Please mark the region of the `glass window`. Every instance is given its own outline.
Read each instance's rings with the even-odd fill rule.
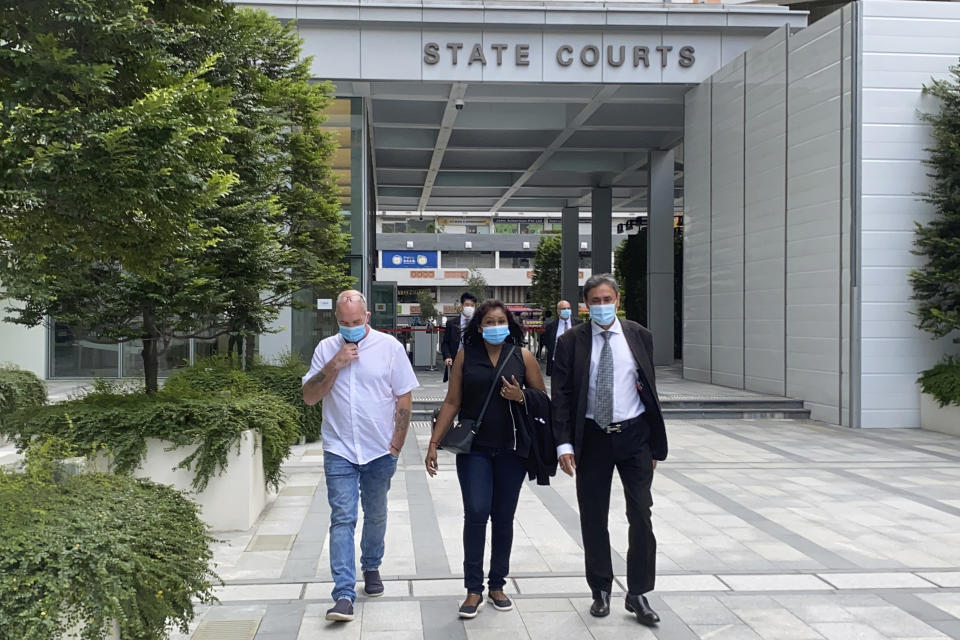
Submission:
[[[579,253],[579,268],[584,269],[582,268],[590,269],[592,266],[592,257],[590,253]]]
[[[118,377],[118,344],[114,342],[100,343],[86,331],[60,322],[54,322],[54,329],[50,331],[51,353],[51,377]]]
[[[544,224],[539,222],[537,223],[519,223],[519,234],[538,234],[542,233]]]
[[[509,222],[496,222],[494,226],[494,230],[496,234],[504,234],[517,235],[519,232],[519,223]]]
[[[443,268],[467,267],[494,268],[494,256],[493,252],[451,252],[443,252],[441,258]]]
[[[534,252],[514,252],[500,251],[500,268],[508,268],[529,269],[533,268],[534,262]]]
[[[158,377],[164,377],[170,374],[173,370],[187,366],[189,362],[189,339],[163,339],[158,347]],[[141,353],[142,349],[142,341],[138,339],[121,344],[122,356],[122,377],[142,377],[144,372],[143,361]]]

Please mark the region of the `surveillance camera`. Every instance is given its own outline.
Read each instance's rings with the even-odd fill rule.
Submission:
[[[456,99],[455,102],[455,106],[456,110],[460,111],[463,110],[465,104],[463,99]]]

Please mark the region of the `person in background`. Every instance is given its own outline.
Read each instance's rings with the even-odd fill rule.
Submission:
[[[347,290],[338,295],[336,310],[339,332],[321,341],[315,349],[310,369],[303,379],[303,400],[310,406],[322,401],[322,432],[325,476],[330,514],[329,557],[334,584],[332,595],[335,605],[326,612],[326,620],[343,622],[353,620],[356,578],[355,571],[355,530],[358,518],[358,503],[362,504],[364,518],[360,544],[364,591],[370,597],[382,596],[384,589],[379,570],[384,553],[387,518],[387,495],[409,427],[412,405],[412,391],[419,385],[403,345],[390,335],[376,331],[368,325],[370,316],[364,296],[359,291]]]
[[[557,317],[547,322],[542,335],[537,357],[541,358],[541,352],[546,348],[546,374],[549,378],[552,374],[557,340],[568,330],[581,323],[578,317],[573,316],[570,303],[564,299],[557,303]]]
[[[447,321],[441,345],[441,353],[445,363],[443,382],[448,382],[450,369],[458,352],[463,345],[463,331],[473,316],[477,303],[477,298],[471,293],[465,292],[460,295],[460,314]]]
[[[456,464],[464,508],[463,542],[464,550],[464,583],[468,593],[459,610],[460,618],[475,618],[483,602],[483,564],[487,522],[491,522],[490,570],[487,579],[488,599],[497,610],[508,611],[514,606],[503,590],[508,576],[513,537],[513,521],[528,462],[517,454],[517,428],[513,406],[525,407],[524,386],[546,392],[540,368],[534,356],[521,346],[522,330],[512,314],[500,300],[486,300],[477,310],[464,332],[464,345],[454,360],[447,393],[441,408],[425,461],[427,472],[432,477],[438,473],[437,448],[455,418],[477,420],[492,385],[494,389],[469,453],[456,455]],[[500,376],[495,375],[504,363]]]
[[[575,473],[587,581],[594,599],[589,613],[596,617],[608,616],[613,577],[608,519],[613,471],[617,470],[624,488],[628,523],[627,588],[625,606],[643,625],[654,626],[660,621],[644,595],[655,588],[656,541],[651,522],[651,488],[655,467],[668,456],[665,425],[655,385],[652,334],[637,322],[618,319],[619,287],[611,274],[597,274],[588,279],[583,288],[583,299],[589,307],[591,322],[567,330],[557,342],[552,381],[552,421],[560,468],[571,477]]]

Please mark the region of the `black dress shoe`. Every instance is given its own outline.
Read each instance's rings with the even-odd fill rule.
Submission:
[[[597,598],[595,597],[590,610],[590,614],[595,617],[605,617],[609,615],[610,611],[610,593],[605,591],[600,591]]]
[[[642,595],[627,594],[625,602],[625,607],[627,611],[635,614],[639,622],[647,626],[656,626],[660,621],[659,616],[650,607],[646,597]]]

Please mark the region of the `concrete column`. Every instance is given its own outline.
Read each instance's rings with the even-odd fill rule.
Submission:
[[[561,254],[561,298],[569,301],[575,309],[580,299],[578,278],[579,268],[579,206],[562,208],[562,226],[561,237],[562,241]]]
[[[593,274],[612,273],[612,187],[593,187],[591,201],[592,221],[591,266]]]
[[[674,251],[673,247],[674,231],[673,227],[674,177],[674,150],[664,151],[651,151],[648,166],[647,289],[647,323],[654,336],[654,365],[672,365],[674,358]]]

